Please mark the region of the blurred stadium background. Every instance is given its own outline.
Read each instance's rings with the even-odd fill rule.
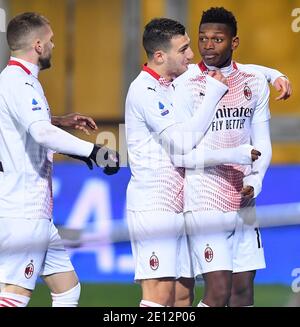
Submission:
[[[226,0],[221,1],[177,0],[0,0],[0,7],[6,11],[6,22],[12,16],[25,11],[38,11],[50,19],[55,36],[54,43],[53,68],[40,75],[53,115],[79,112],[93,117],[98,123],[99,135],[94,134],[88,137],[78,132],[79,137],[92,141],[111,141],[110,136],[114,135],[121,154],[126,157],[124,134],[124,100],[129,84],[138,73],[145,58],[141,45],[141,36],[144,24],[153,17],[164,16],[177,19],[186,25],[195,54],[195,61],[200,60],[197,51],[197,30],[202,11],[212,6],[223,6],[235,13],[238,21],[238,33],[242,42],[234,58],[241,63],[255,63],[277,68],[289,77],[293,85],[293,97],[285,102],[275,102],[276,92],[271,90],[273,158],[272,165],[266,176],[263,191],[258,200],[258,217],[263,226],[262,233],[268,269],[258,272],[256,280],[256,306],[286,306],[299,305],[300,277],[300,110],[300,79],[299,75],[300,61],[300,8],[300,0],[258,0],[248,1]],[[54,220],[61,229],[77,272],[83,285],[81,306],[137,306],[140,294],[139,286],[133,284],[133,266],[125,221],[125,193],[130,174],[129,167],[123,167],[117,176],[108,177],[94,171],[90,172],[83,166],[57,156],[54,171]],[[31,302],[32,306],[50,306],[50,298],[45,287],[39,284]],[[0,67],[4,67],[7,61],[8,53],[4,33],[0,33]],[[201,296],[202,289],[199,285],[196,296],[198,301]]]

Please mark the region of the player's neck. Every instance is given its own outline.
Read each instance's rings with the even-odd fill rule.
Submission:
[[[227,66],[228,68],[232,63],[232,57],[230,57],[221,65],[219,66],[221,67],[217,67],[220,69],[225,68],[225,70]]]
[[[11,54],[11,56],[16,58],[19,59],[23,60],[27,62],[35,65],[38,66],[38,58],[32,54],[21,51],[12,51]]]
[[[206,66],[206,67],[216,69],[220,69],[220,70],[224,68],[226,69],[227,68],[232,65],[232,56],[230,56],[226,61],[221,64],[214,66],[212,66],[206,63],[204,58],[202,58],[203,61]]]
[[[204,65],[206,66],[208,70],[212,70],[219,69],[224,76],[227,77],[233,72],[234,68],[233,62],[230,62],[228,65],[220,67],[210,66],[206,64]]]
[[[147,65],[147,66],[155,72],[166,80],[168,81],[172,81],[174,78],[164,69],[163,65],[156,65],[156,64],[152,62],[148,62]]]
[[[36,64],[35,60],[29,60],[31,59],[26,56],[24,56],[16,55],[16,53],[12,51],[9,64],[11,64],[11,61],[19,61],[22,65],[26,67],[32,75],[33,76],[37,79],[38,79],[38,77],[40,69],[38,64]]]

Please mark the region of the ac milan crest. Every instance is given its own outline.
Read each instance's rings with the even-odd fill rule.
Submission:
[[[213,250],[209,247],[207,246],[205,250],[204,251],[204,255],[205,259],[207,262],[211,262],[213,258]]]
[[[150,266],[151,269],[153,270],[157,270],[159,266],[159,260],[157,256],[156,256],[154,252],[153,252],[151,257],[150,258],[149,262]]]
[[[32,277],[34,270],[34,266],[32,262],[32,260],[26,267],[24,273],[25,277],[28,279],[30,279]]]
[[[251,100],[252,96],[252,92],[249,86],[247,85],[245,85],[244,90],[244,95],[247,100]]]

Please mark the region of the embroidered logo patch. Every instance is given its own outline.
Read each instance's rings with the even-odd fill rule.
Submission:
[[[32,261],[27,265],[25,269],[24,274],[27,279],[30,279],[32,276],[34,272],[34,266],[32,262],[34,261],[30,260]]]
[[[153,270],[157,270],[159,266],[159,260],[157,256],[156,256],[154,252],[153,252],[151,257],[150,258],[149,262],[150,266],[151,269]]]
[[[165,109],[165,105],[163,103],[159,102],[158,106],[159,104],[159,109],[163,111],[161,111],[161,116],[164,116],[168,114],[169,112],[169,110],[167,109]]]
[[[32,107],[32,111],[35,111],[43,109],[39,106],[38,105],[38,101],[37,100],[33,98],[32,101],[32,105],[35,107]]]
[[[166,111],[161,112],[161,116],[164,116],[168,114],[169,112],[169,110],[164,110]]]
[[[159,102],[159,109],[163,110],[165,107],[163,103]]]
[[[204,251],[204,255],[205,259],[207,262],[211,262],[213,259],[213,251],[208,245]]]
[[[244,95],[247,100],[251,100],[252,96],[252,92],[248,85],[245,85],[244,90]]]

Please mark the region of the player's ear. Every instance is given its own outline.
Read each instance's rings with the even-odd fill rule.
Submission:
[[[239,38],[240,37],[237,36],[233,37],[232,41],[232,45],[231,48],[233,51],[236,50],[239,45]]]
[[[153,58],[155,63],[157,64],[161,64],[163,63],[165,59],[164,58],[165,54],[162,50],[158,50],[154,52]]]
[[[42,52],[42,46],[41,41],[42,40],[39,39],[35,40],[34,47],[35,51],[39,54],[43,53]]]

